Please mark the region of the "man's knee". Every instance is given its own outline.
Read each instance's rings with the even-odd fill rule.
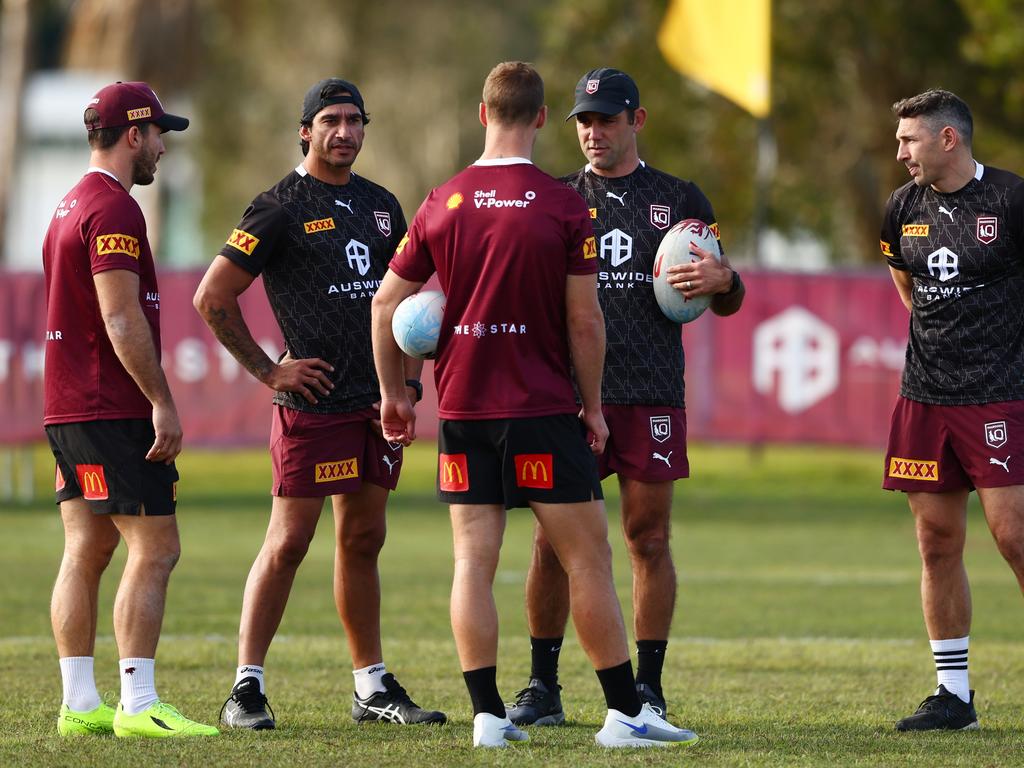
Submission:
[[[534,567],[545,572],[563,569],[558,557],[540,526],[536,526],[533,554]]]
[[[264,546],[263,555],[274,570],[285,570],[297,568],[306,555],[313,538],[313,533],[299,530],[285,532],[268,539]]]
[[[339,532],[337,543],[345,557],[376,561],[385,542],[386,536],[386,527],[382,521],[380,525],[359,526],[348,527]]]
[[[931,523],[919,520],[917,527],[917,535],[920,555],[925,568],[942,567],[962,559],[964,542],[963,533],[959,526],[948,526]]]
[[[631,521],[624,523],[624,530],[627,546],[632,557],[641,560],[655,560],[671,556],[670,547],[670,533],[668,521],[646,519]]]
[[[1005,560],[1016,570],[1024,569],[1024,532],[1016,526],[1006,526],[999,528],[994,528],[992,532],[998,548]]]

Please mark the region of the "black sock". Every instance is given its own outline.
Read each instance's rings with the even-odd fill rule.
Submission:
[[[550,689],[557,687],[559,655],[564,637],[548,638],[539,638],[531,636],[531,678],[539,679]]]
[[[662,696],[662,689],[661,678],[667,644],[667,640],[637,640],[637,646],[638,664],[636,678],[637,684],[646,684],[651,687],[658,696]]]
[[[603,690],[608,708],[618,710],[628,717],[634,717],[640,713],[642,706],[636,691],[635,682],[631,662],[628,660],[617,666],[601,670],[596,672]]]
[[[472,701],[474,716],[481,713],[487,713],[503,718],[507,716],[506,710],[496,685],[496,667],[492,666],[464,672],[463,675]]]

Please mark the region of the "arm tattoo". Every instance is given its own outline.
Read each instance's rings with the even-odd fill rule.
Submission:
[[[217,339],[234,357],[245,368],[259,381],[264,382],[272,370],[274,364],[263,350],[254,340],[241,315],[230,311],[224,307],[210,307],[206,313],[204,318]]]

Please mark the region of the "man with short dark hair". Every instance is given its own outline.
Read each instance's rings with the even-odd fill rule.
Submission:
[[[880,243],[899,294],[910,313],[909,340],[900,393],[893,415],[887,449],[883,488],[905,492],[914,517],[922,567],[921,594],[924,617],[937,672],[937,688],[913,714],[895,723],[898,731],[976,729],[978,722],[968,675],[968,651],[971,616],[970,590],[963,560],[969,492],[976,489],[990,530],[1023,590],[1024,586],[1024,314],[1006,309],[1024,302],[1024,180],[1016,174],[978,164],[972,153],[973,122],[968,104],[949,91],[933,90],[896,102],[898,161],[906,165],[912,180],[892,193],[886,206]]]
[[[243,600],[236,681],[221,714],[227,726],[259,730],[275,728],[275,719],[268,710],[264,677],[264,661],[284,611],[295,575],[314,535],[326,496],[332,499],[336,540],[334,595],[354,666],[353,719],[358,722],[445,723],[444,713],[420,709],[384,665],[381,646],[378,556],[385,540],[385,505],[401,471],[402,446],[382,439],[376,408],[379,389],[374,373],[370,337],[370,301],[407,226],[395,195],[353,172],[369,118],[356,85],[333,77],[314,84],[305,95],[298,132],[305,159],[274,187],[256,197],[210,267],[196,293],[194,305],[220,341],[249,372],[275,392],[270,446],[273,472],[273,504],[266,539],[248,577]],[[287,355],[275,364],[251,337],[237,300],[260,274],[285,341]],[[418,399],[420,362],[406,359],[405,387]]]
[[[576,86],[574,107],[566,119],[574,119],[580,146],[589,164],[562,180],[582,195],[591,212],[600,260],[598,291],[606,325],[607,343],[602,390],[603,413],[611,431],[607,447],[598,460],[600,477],[617,474],[621,495],[622,525],[633,569],[634,627],[638,653],[637,688],[640,697],[664,717],[666,710],[662,672],[676,597],[676,578],[670,546],[670,526],[674,480],[689,477],[684,400],[684,358],[679,324],[667,319],[656,304],[651,277],[658,246],[670,226],[685,219],[701,219],[718,237],[718,226],[710,203],[698,186],[650,167],[640,159],[636,139],[648,119],[637,87],[630,75],[609,67],[586,72]],[[532,677],[511,708],[511,720],[522,725],[554,725],[564,721],[558,678],[558,660],[570,608],[567,577],[543,529],[538,526],[527,584],[527,615],[531,637]],[[724,254],[721,263],[705,250],[693,247],[694,263],[669,268],[669,282],[688,298],[711,295],[713,313],[726,316],[739,310],[746,292]]]
[[[188,119],[166,113],[152,89],[143,82],[118,82],[99,90],[84,113],[91,153],[88,172],[58,205],[43,243],[44,276],[47,288],[44,425],[56,462],[56,491],[65,533],[65,550],[52,598],[51,615],[65,691],[57,725],[60,736],[113,733],[120,737],[166,737],[216,735],[218,729],[189,720],[156,696],[154,662],[164,610],[168,578],[181,553],[176,518],[176,458],[182,447],[182,429],[160,361],[160,303],[154,263],[142,210],[129,193],[133,185],[151,184],[164,149],[162,132],[187,129]],[[129,553],[114,605],[114,632],[120,657],[121,695],[116,711],[100,700],[93,675],[99,581],[122,538]]]
[[[487,77],[478,116],[486,131],[482,158],[428,195],[396,254],[373,303],[373,342],[381,392],[381,418],[386,438],[408,444],[415,436],[415,416],[402,383],[402,356],[390,329],[394,309],[436,272],[446,299],[435,364],[440,418],[438,480],[439,498],[450,505],[455,561],[450,613],[458,654],[474,712],[474,747],[505,747],[508,741],[526,741],[527,735],[510,722],[496,684],[498,618],[492,590],[508,508],[530,506],[568,573],[576,630],[603,687],[608,713],[595,741],[605,747],[636,747],[694,743],[697,735],[671,725],[640,702],[636,692],[621,613],[612,580],[606,520],[592,451],[600,454],[609,433],[601,412],[601,373],[604,354],[604,324],[596,293],[596,255],[589,214],[578,195],[532,165],[530,158],[537,133],[546,121],[542,81],[535,69],[522,61],[498,64]],[[570,362],[583,405],[576,404]]]

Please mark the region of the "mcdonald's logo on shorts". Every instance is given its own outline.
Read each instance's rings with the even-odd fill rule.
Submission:
[[[79,485],[85,500],[105,500],[109,498],[109,490],[105,478],[104,469],[102,465],[77,464],[75,468]]]
[[[441,491],[452,492],[462,492],[469,490],[469,481],[467,459],[466,454],[451,454],[439,453],[439,487]]]
[[[939,478],[937,461],[930,461],[891,457],[888,475],[894,478],[938,482]]]
[[[552,489],[554,484],[552,454],[516,454],[514,458],[516,475],[516,486],[524,488]]]

